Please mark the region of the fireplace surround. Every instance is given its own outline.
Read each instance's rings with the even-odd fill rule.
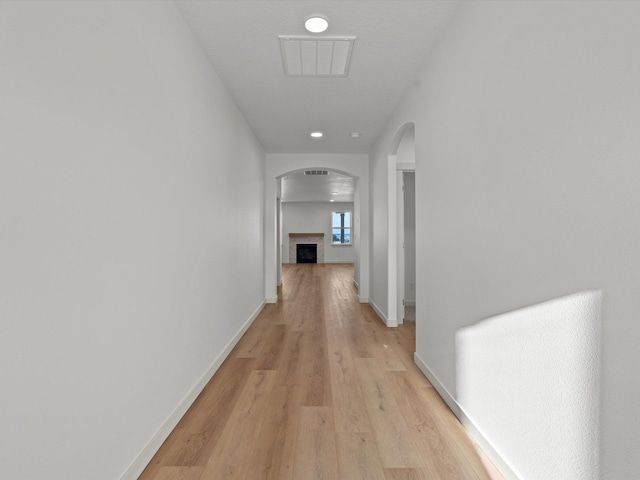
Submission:
[[[302,244],[311,244],[316,245],[316,263],[324,263],[324,233],[289,233],[289,263],[297,263],[297,245]]]

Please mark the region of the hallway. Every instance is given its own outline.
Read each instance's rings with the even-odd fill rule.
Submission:
[[[395,329],[386,328],[369,305],[359,304],[353,284],[353,266],[348,264],[283,265],[283,284],[280,303],[266,306],[142,474],[141,480],[178,480],[263,479],[284,480],[325,479],[329,480],[478,479],[501,478],[495,469],[474,446],[465,431],[412,361],[415,344],[415,324],[404,324]]]

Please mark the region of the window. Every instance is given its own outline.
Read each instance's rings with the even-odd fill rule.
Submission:
[[[351,212],[347,211],[348,212],[332,212],[332,244],[351,244]]]

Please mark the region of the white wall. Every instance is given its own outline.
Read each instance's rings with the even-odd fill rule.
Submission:
[[[490,432],[492,442],[510,461],[520,479],[598,479],[598,433],[599,395],[590,395],[591,390],[598,393],[601,313],[601,292],[582,292],[496,316],[459,330],[456,335],[456,389],[458,401],[480,430]]]
[[[420,75],[379,138],[371,155],[373,199],[372,292],[379,295],[377,279],[387,277],[379,258],[386,258],[384,239],[379,240],[378,216],[384,216],[386,151],[400,125],[413,120],[416,126],[416,171],[417,295],[420,311],[417,328],[417,352],[440,383],[456,397],[456,332],[491,316],[586,290],[603,290],[602,328],[601,451],[600,479],[640,478],[640,460],[635,453],[640,414],[636,400],[640,395],[640,378],[635,370],[640,361],[640,255],[638,249],[640,242],[640,136],[640,63],[638,59],[640,4],[634,2],[462,2]],[[497,418],[475,418],[485,426]],[[534,445],[525,455],[536,456]],[[584,394],[597,393],[595,386]],[[572,453],[561,449],[555,455]]]
[[[282,255],[283,263],[296,263],[296,259],[289,258],[289,233],[324,233],[324,263],[353,263],[354,259],[353,245],[332,245],[331,213],[337,211],[351,211],[353,216],[354,206],[353,202],[291,202],[282,204],[283,218],[283,244]]]
[[[0,479],[119,479],[156,433],[209,370],[231,340],[263,302],[263,152],[172,2],[44,2],[0,2],[0,348],[1,390]]]
[[[395,153],[397,162],[404,164],[405,163],[415,163],[415,128],[406,128],[403,133]]]
[[[354,279],[358,286],[358,294],[360,302],[367,302],[369,298],[369,247],[370,243],[369,210],[369,167],[368,156],[363,154],[266,154],[265,188],[265,294],[267,302],[277,302],[277,248],[282,248],[277,245],[275,201],[280,177],[288,173],[309,168],[324,168],[352,176],[356,179],[354,198],[354,216],[353,220],[354,230]]]
[[[599,476],[599,382],[601,306],[601,291],[582,292],[496,316],[459,330],[456,334],[456,392],[458,401],[479,430],[489,434],[494,445],[510,462],[519,478],[563,478],[596,480]]]

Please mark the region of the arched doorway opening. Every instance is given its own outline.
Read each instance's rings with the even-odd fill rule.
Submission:
[[[398,129],[389,149],[388,159],[388,305],[387,326],[395,326],[404,322],[406,317],[405,306],[415,307],[415,187],[415,125],[409,122],[404,124]]]
[[[278,229],[281,233],[280,254],[283,263],[346,263],[355,264],[354,248],[356,240],[354,216],[356,177],[324,168],[313,168],[290,172],[280,177],[278,187],[281,204],[281,222]],[[314,252],[311,257],[301,258],[298,254],[301,250],[310,249]]]
[[[276,303],[278,299],[277,288],[281,281],[281,268],[284,251],[289,249],[289,239],[284,237],[282,218],[282,179],[306,171],[326,171],[353,179],[354,186],[353,199],[353,216],[351,223],[350,240],[352,244],[354,268],[354,280],[358,293],[358,298],[361,303],[368,303],[369,275],[369,203],[368,160],[366,155],[283,155],[268,155],[267,160],[265,192],[265,295],[267,303]],[[327,219],[327,226],[330,226],[330,215]]]

